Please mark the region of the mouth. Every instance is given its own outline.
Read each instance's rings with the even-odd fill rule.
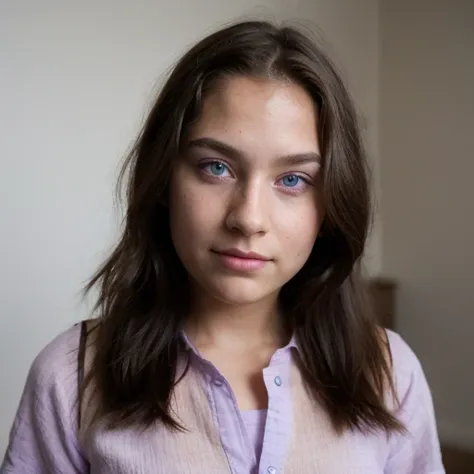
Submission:
[[[223,250],[211,250],[214,254],[218,256],[221,263],[229,269],[241,272],[253,272],[262,269],[271,259],[255,252],[245,252],[238,249],[225,249]]]
[[[238,249],[233,248],[231,249],[217,250],[213,250],[214,252],[220,254],[244,259],[255,260],[267,261],[272,260],[260,254],[253,252],[245,252]]]

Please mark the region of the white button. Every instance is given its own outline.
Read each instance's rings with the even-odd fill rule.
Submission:
[[[270,474],[276,474],[277,471],[276,468],[275,468],[271,466],[269,468],[268,466],[267,473]]]
[[[282,381],[280,377],[278,376],[276,377],[275,377],[274,381],[275,385],[280,386],[282,385]]]
[[[214,383],[217,387],[221,387],[223,384],[222,380],[220,379],[214,379]]]

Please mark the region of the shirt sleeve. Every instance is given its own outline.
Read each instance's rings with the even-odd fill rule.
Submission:
[[[63,335],[43,350],[31,366],[21,399],[10,434],[9,444],[3,463],[0,468],[0,474],[81,474],[87,472],[87,463],[80,449],[77,439],[75,424],[77,418],[74,414],[75,406],[77,369],[72,352],[65,353],[67,337]]]
[[[389,337],[391,341],[391,346],[394,363],[396,385],[400,404],[396,411],[396,415],[406,428],[406,433],[393,435],[390,441],[390,453],[384,474],[446,474],[442,462],[432,397],[426,378],[420,363],[413,352],[399,336],[392,333]]]

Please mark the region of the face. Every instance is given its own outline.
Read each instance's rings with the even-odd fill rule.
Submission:
[[[300,86],[285,82],[238,77],[225,80],[205,99],[201,116],[188,133],[186,145],[174,168],[170,191],[170,210],[171,234],[177,253],[195,285],[195,294],[212,298],[228,304],[250,304],[276,298],[281,287],[300,270],[310,255],[324,216],[322,193],[321,169],[315,107],[310,96]]]

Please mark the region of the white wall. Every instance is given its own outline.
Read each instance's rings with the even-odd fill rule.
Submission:
[[[400,331],[412,345],[424,364],[432,388],[438,415],[440,434],[446,440],[474,450],[474,245],[474,2],[470,0],[401,0],[395,1],[386,0],[381,3],[381,122],[380,129],[383,245],[383,272],[398,277],[401,284],[398,313]]]
[[[253,14],[276,19],[303,19],[307,25],[318,25],[347,76],[355,96],[368,123],[369,148],[373,158],[377,152],[378,28],[377,0],[304,0],[290,2],[286,0],[215,0],[95,1],[69,2],[52,0],[28,1],[0,2],[0,89],[1,161],[0,188],[2,195],[0,210],[1,245],[0,302],[0,377],[2,384],[0,399],[0,456],[3,451],[28,368],[36,353],[60,331],[87,315],[87,307],[80,305],[79,290],[116,237],[117,219],[113,212],[113,189],[119,162],[137,131],[157,78],[183,50],[197,38],[225,22]],[[379,266],[379,240],[377,232],[372,245],[370,266],[374,273]]]

